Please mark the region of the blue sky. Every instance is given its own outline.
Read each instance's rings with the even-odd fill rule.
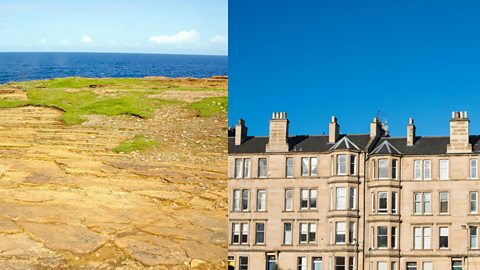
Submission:
[[[37,1],[31,0],[0,0],[0,51],[70,51],[93,52],[132,52],[228,55],[228,0],[223,0],[128,0],[84,0],[78,1],[48,0]]]
[[[229,124],[234,125],[239,117],[245,118],[250,134],[268,135],[268,123],[272,111],[286,111],[291,121],[291,134],[320,134],[328,131],[328,124],[332,115],[338,116],[342,133],[368,133],[370,123],[379,110],[388,121],[392,136],[405,136],[408,117],[414,117],[418,135],[448,135],[451,110],[468,110],[471,121],[471,133],[480,134],[480,15],[480,1],[344,1],[306,1],[243,0],[230,2],[229,26],[230,38],[229,71]]]

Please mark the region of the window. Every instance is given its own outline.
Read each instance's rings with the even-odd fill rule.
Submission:
[[[246,256],[239,256],[239,270],[248,270],[248,257]]]
[[[322,258],[320,257],[313,257],[312,260],[312,270],[322,270]]]
[[[266,211],[266,190],[258,190],[257,193],[257,211]]]
[[[439,244],[440,248],[448,248],[449,245],[448,240],[449,236],[449,232],[448,227],[440,227],[440,229]]]
[[[337,244],[341,244],[345,243],[345,235],[346,223],[344,222],[336,222],[336,226],[335,243]]]
[[[398,160],[397,159],[393,159],[392,162],[392,179],[397,179],[397,164]]]
[[[227,258],[228,262],[228,266],[227,270],[235,270],[235,257],[233,256],[228,256]]]
[[[313,176],[317,176],[317,165],[318,159],[315,157],[311,157],[310,160],[310,164],[311,168],[310,175]]]
[[[452,260],[452,270],[462,270],[462,261],[460,260]]]
[[[292,243],[292,223],[288,222],[286,223],[284,223],[284,245],[291,245]]]
[[[251,163],[250,159],[244,159],[244,173],[243,177],[246,178],[250,178],[251,176]]]
[[[375,212],[375,193],[372,192],[371,195],[371,206],[372,214],[376,213]]]
[[[236,189],[238,190],[234,190],[233,195],[233,211],[240,211],[241,209],[241,190],[240,190]]]
[[[300,200],[300,208],[303,209],[316,209],[317,199],[317,190],[313,189],[301,189],[300,191],[301,195]]]
[[[318,159],[315,157],[307,158],[309,157],[302,157],[301,162],[301,175],[304,176],[316,176],[317,174],[318,169],[317,168]]]
[[[375,179],[376,174],[375,173],[375,160],[372,160],[371,163],[371,171],[372,179]]]
[[[397,192],[392,192],[392,200],[391,202],[392,214],[397,214],[397,203],[398,205],[397,196]]]
[[[307,243],[307,223],[300,223],[299,225],[300,228],[299,235],[300,233],[299,238],[299,242],[302,243]]]
[[[242,178],[242,159],[238,158],[235,159],[235,164],[234,177],[237,178]]]
[[[417,270],[417,263],[415,262],[407,262],[406,265],[407,269],[406,267],[406,270]]]
[[[379,192],[378,195],[378,201],[379,199],[378,206],[378,212],[381,213],[387,213],[388,211],[388,205],[387,201],[388,197],[388,193],[386,192]]]
[[[338,210],[342,210],[346,209],[346,188],[342,187],[337,187],[336,190],[336,209]]]
[[[349,203],[350,209],[356,209],[356,188],[350,188],[350,196]]]
[[[477,249],[478,247],[478,227],[476,226],[471,226],[469,227],[470,235],[470,248],[473,249]]]
[[[274,255],[269,255],[267,258],[267,270],[277,270],[276,261],[276,256]]]
[[[348,237],[349,243],[353,244],[356,240],[355,233],[355,222],[349,222],[349,239]]]
[[[286,189],[285,192],[285,211],[292,211],[293,209],[293,190],[291,189]]]
[[[244,211],[248,211],[249,207],[249,190],[245,189],[243,190],[242,191],[242,210]]]
[[[449,161],[447,160],[440,160],[440,180],[445,180],[449,179]]]
[[[303,257],[298,257],[297,260],[297,265],[298,265],[297,269],[300,270],[307,270],[307,257],[301,256]]]
[[[308,223],[308,229],[309,227],[308,234],[308,242],[310,243],[314,243],[316,240],[316,223]]]
[[[388,270],[387,267],[387,262],[378,262],[377,265],[377,270]]]
[[[256,240],[255,238],[256,244],[265,244],[265,224],[263,223],[256,223]]]
[[[356,157],[355,155],[351,155],[350,158],[350,173],[351,175],[355,175],[356,171]]]
[[[421,214],[422,198],[422,193],[414,193],[414,214]]]
[[[431,212],[431,193],[423,193],[423,213],[426,214],[430,214]]]
[[[380,159],[378,160],[379,172],[379,179],[387,179],[388,177],[388,160],[386,159]]]
[[[478,205],[478,192],[470,192],[470,213],[477,213]]]
[[[397,247],[397,227],[391,227],[391,247],[392,249],[396,249]]]
[[[293,158],[292,157],[288,157],[287,159],[286,157],[286,177],[293,177],[293,168],[294,170],[293,164],[294,166],[293,162]]]
[[[345,257],[335,257],[335,270],[345,270]]]
[[[423,249],[431,249],[431,228],[429,227],[424,227],[423,230]]]
[[[478,177],[478,161],[475,159],[471,159],[470,162],[470,179],[477,179]]]
[[[232,226],[232,244],[239,244],[240,242],[240,224],[238,223],[233,223]]]
[[[439,193],[440,199],[440,213],[448,213],[448,192],[441,192]]]
[[[371,236],[370,241],[371,241],[370,245],[371,243],[371,248],[374,248],[375,236],[375,231],[373,226],[370,227]]]
[[[266,178],[267,176],[267,159],[265,158],[259,158],[258,161],[258,178]]]
[[[346,155],[342,155],[337,155],[337,175],[346,175]]]
[[[388,246],[387,241],[388,243],[388,227],[384,226],[381,226],[377,227],[377,247],[380,248],[387,248]]]
[[[423,179],[426,180],[430,180],[431,178],[431,161],[429,160],[424,160],[424,174]]]
[[[423,262],[423,265],[422,270],[433,270],[433,267],[432,262]]]
[[[414,160],[414,179],[417,180],[421,179],[422,175],[422,161],[420,160]]]
[[[422,247],[422,246],[421,239],[422,241],[421,229],[420,227],[414,227],[414,249],[421,249]]]
[[[355,270],[355,261],[354,257],[349,257],[349,270]]]
[[[397,262],[392,262],[391,266],[391,270],[398,270],[397,266]]]
[[[241,229],[242,227],[241,234],[241,238],[240,236],[241,242],[239,243],[244,244],[248,244],[248,232],[249,230],[248,223],[241,223]]]

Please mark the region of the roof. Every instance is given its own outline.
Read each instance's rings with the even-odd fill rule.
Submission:
[[[392,154],[409,155],[436,155],[447,154],[447,146],[450,140],[448,136],[438,137],[417,136],[414,141],[414,145],[408,147],[406,137],[382,137],[369,148],[372,155],[388,155]],[[311,136],[307,135],[293,136],[289,137],[290,152],[328,152],[332,150],[365,150],[370,140],[369,134],[353,135],[348,135],[342,134],[335,144],[328,143],[328,136],[324,135],[320,136]],[[268,141],[268,137],[248,137],[246,141],[240,145],[236,146],[234,137],[229,137],[229,154],[256,153],[265,153],[265,148]],[[469,138],[473,148],[473,153],[480,153],[480,135],[473,135]]]
[[[292,136],[288,138],[291,153],[292,152],[327,152],[331,150],[349,149],[356,150],[365,149],[370,139],[369,134],[355,135],[348,135],[342,134],[336,144],[328,143],[328,135],[314,136],[306,135]],[[265,153],[266,145],[268,142],[268,137],[249,137],[240,145],[235,145],[235,141],[234,137],[229,137],[229,153],[233,154],[248,153]]]

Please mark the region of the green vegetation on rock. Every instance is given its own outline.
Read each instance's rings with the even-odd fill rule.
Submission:
[[[205,117],[212,116],[218,113],[227,112],[227,97],[206,98],[198,102],[188,104],[180,100],[159,98],[155,95],[167,90],[182,91],[226,91],[219,85],[205,82],[199,83],[192,79],[185,79],[181,81],[165,78],[144,79],[140,78],[86,78],[74,77],[72,78],[62,78],[47,80],[29,81],[0,85],[0,87],[15,87],[23,89],[27,95],[27,100],[9,99],[0,99],[0,108],[10,108],[30,105],[56,108],[65,111],[60,120],[69,125],[81,124],[87,120],[86,115],[104,115],[108,116],[129,115],[145,118],[151,118],[155,111],[165,105],[181,105],[198,111],[200,116]]]
[[[141,135],[137,135],[131,140],[126,141],[122,143],[113,150],[118,153],[124,152],[122,153],[130,153],[134,151],[139,151],[157,146],[158,144],[156,141],[148,139],[146,136]]]
[[[226,97],[213,97],[211,98],[207,98],[203,99],[200,101],[189,104],[188,107],[191,109],[197,110],[198,112],[199,116],[206,117],[212,116],[219,113],[226,113],[228,109],[228,98]]]

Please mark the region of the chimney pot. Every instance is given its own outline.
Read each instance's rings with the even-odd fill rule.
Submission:
[[[472,146],[469,140],[469,122],[468,115],[467,111],[458,111],[452,113],[452,118],[450,121],[450,142],[447,146],[447,153],[472,153]]]
[[[337,122],[337,120],[335,116],[332,116],[331,123],[330,121],[329,128],[329,143],[334,143],[338,140],[339,136],[340,128]]]
[[[414,124],[414,121],[412,117],[409,118],[409,123],[407,126],[407,146],[413,146],[415,142],[416,134],[416,128]]]
[[[240,145],[245,141],[247,137],[247,133],[248,129],[245,125],[245,121],[244,120],[240,118],[238,121],[235,131],[235,145]]]
[[[286,116],[286,112],[274,112],[270,121],[269,136],[269,140],[266,146],[266,152],[289,152],[288,137],[288,128],[289,122]]]

